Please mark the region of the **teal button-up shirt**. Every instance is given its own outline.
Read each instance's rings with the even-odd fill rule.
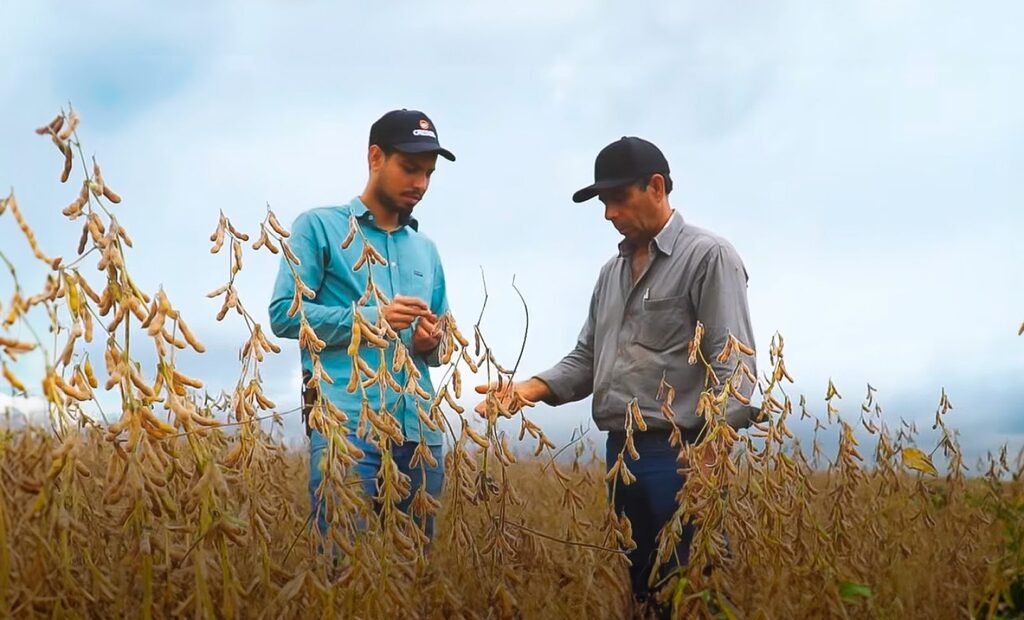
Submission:
[[[335,382],[322,384],[323,394],[348,415],[351,432],[357,427],[362,401],[361,390],[351,394],[345,389],[353,366],[347,350],[351,340],[355,306],[366,290],[368,279],[367,269],[371,269],[375,285],[390,298],[399,295],[416,297],[426,302],[433,313],[439,316],[448,310],[443,268],[435,244],[418,230],[415,218],[389,232],[376,227],[372,213],[357,196],[347,205],[316,208],[302,213],[294,222],[288,243],[301,263],[296,269],[304,284],[317,294],[313,299],[305,299],[303,308],[308,322],[326,346],[320,353],[321,364]],[[283,257],[268,310],[272,331],[279,337],[298,338],[301,316],[288,317],[295,287],[292,272]],[[416,410],[416,397],[387,388],[383,397],[385,406],[399,422],[407,441],[424,441],[430,446],[441,445],[443,434],[421,425]],[[387,261],[386,265],[362,266],[358,272],[353,269],[363,250],[363,239],[358,233],[346,250],[340,246],[350,230],[350,216],[354,213],[366,238]],[[380,355],[385,355],[390,367],[397,346],[393,343],[385,350],[364,343],[360,346],[360,355],[372,369],[380,366]],[[421,375],[420,384],[427,393],[435,394],[427,368],[438,364],[435,351],[433,356],[414,355],[414,362]],[[379,308],[372,298],[358,310],[369,322],[377,322]],[[370,406],[380,412],[382,395],[378,383],[366,390]],[[399,336],[411,355],[412,349],[412,327],[399,331]],[[301,354],[303,369],[312,369],[309,353],[303,349]],[[400,385],[406,385],[408,372],[404,369],[394,377]],[[425,410],[430,403],[420,401]]]

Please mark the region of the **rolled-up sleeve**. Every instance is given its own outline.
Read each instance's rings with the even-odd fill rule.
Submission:
[[[319,293],[325,277],[323,250],[327,243],[326,235],[314,217],[308,213],[299,216],[294,222],[289,244],[300,263],[292,266],[282,257],[268,312],[273,333],[279,337],[298,338],[302,319],[297,313],[289,317],[288,312],[295,296],[295,277],[300,278],[303,284],[318,294],[317,299],[303,299],[302,309],[307,321],[317,335],[330,346],[346,346],[351,340],[354,311],[351,306],[325,305],[319,301]],[[362,307],[358,310],[367,321],[376,322],[378,309],[374,307]]]
[[[576,345],[573,350],[551,368],[535,376],[549,386],[553,396],[545,400],[546,404],[555,406],[580,400],[592,394],[594,381],[594,345],[596,306],[598,301],[600,284],[600,279],[593,293],[587,318],[579,334]]]
[[[748,274],[736,250],[729,243],[715,245],[708,253],[694,283],[692,294],[698,320],[704,325],[705,332],[700,345],[705,357],[710,363],[719,380],[724,383],[736,372],[737,364],[735,356],[731,356],[726,362],[719,362],[717,358],[726,345],[730,334],[754,350],[755,344],[749,309],[747,293]],[[732,427],[743,428],[750,424],[751,408],[730,397],[725,419]],[[739,392],[745,397],[750,398],[756,384],[740,372]],[[757,377],[756,354],[749,356],[735,351]]]

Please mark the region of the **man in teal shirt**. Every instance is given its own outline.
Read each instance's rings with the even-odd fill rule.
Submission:
[[[306,320],[326,346],[319,354],[322,366],[335,383],[321,382],[322,394],[349,417],[350,440],[366,454],[354,468],[368,496],[374,497],[381,458],[380,449],[366,438],[355,438],[364,393],[345,389],[353,365],[348,353],[356,305],[363,318],[374,324],[382,314],[413,358],[424,392],[434,394],[427,366],[438,366],[436,351],[440,341],[439,319],[448,309],[443,270],[435,244],[419,230],[411,212],[427,190],[438,154],[453,162],[454,155],[439,145],[435,126],[423,112],[402,109],[388,112],[371,126],[368,152],[369,178],[363,193],[345,205],[315,208],[300,214],[293,224],[289,245],[301,263],[294,268],[304,284],[316,294],[302,303]],[[419,466],[410,469],[410,460],[419,442],[428,445],[437,466],[426,465],[426,491],[437,499],[443,484],[442,431],[429,429],[420,423],[416,410],[417,396],[373,385],[365,391],[371,407],[378,412],[383,404],[399,424],[406,442],[393,448],[392,455],[400,470],[411,478],[411,492],[398,506],[405,512],[424,479]],[[296,290],[291,267],[282,259],[269,309],[272,331],[280,337],[299,338],[300,315],[287,316]],[[319,464],[328,441],[320,433],[307,427],[310,438],[310,498],[321,531],[326,531],[326,518],[315,494],[323,476]],[[392,342],[385,350],[363,344],[358,355],[372,368],[379,368],[382,354],[391,366],[397,345]],[[354,267],[363,252],[364,237],[385,260],[386,264],[369,263],[355,271]],[[370,270],[374,284],[391,302],[380,307],[373,298],[363,300]],[[345,249],[341,243],[349,236],[351,216],[358,220],[360,232]],[[308,351],[301,350],[304,373],[313,369]],[[392,373],[400,386],[408,383],[407,370]],[[428,536],[432,534],[432,519],[425,524]],[[419,404],[430,409],[425,400]]]

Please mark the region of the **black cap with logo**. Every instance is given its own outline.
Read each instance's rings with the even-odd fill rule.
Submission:
[[[574,193],[573,202],[580,203],[586,201],[597,195],[600,191],[630,184],[648,175],[656,173],[666,175],[670,172],[668,163],[662,152],[652,143],[642,138],[625,136],[603,148],[596,157],[595,165],[594,183]]]
[[[390,147],[405,153],[437,153],[451,161],[455,161],[455,156],[449,151],[441,147],[438,141],[436,128],[428,117],[421,111],[403,109],[387,112],[370,127],[369,145],[377,145],[381,147]]]

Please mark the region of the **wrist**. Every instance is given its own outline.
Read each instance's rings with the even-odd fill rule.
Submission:
[[[550,388],[544,382],[536,377],[532,377],[519,383],[516,388],[521,397],[532,402],[536,402],[545,398],[550,394]]]

